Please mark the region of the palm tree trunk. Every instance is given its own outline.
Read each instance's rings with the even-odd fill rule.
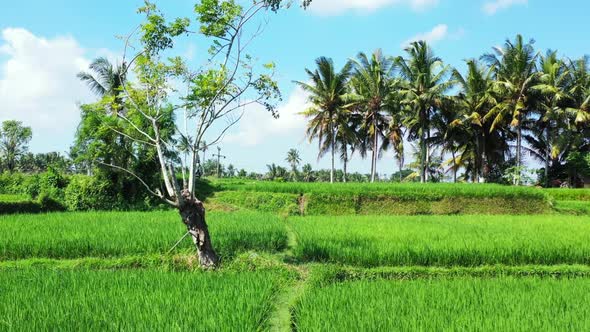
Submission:
[[[429,127],[426,131],[427,135],[427,139],[425,142],[425,164],[427,168],[429,167],[430,163],[430,143],[429,145],[430,137],[430,130]],[[426,168],[425,175],[425,181],[428,182],[429,180],[429,173],[427,169]]]
[[[399,176],[400,184],[403,180],[403,173],[404,159],[403,150],[399,150],[401,151],[398,151],[398,160],[399,172]]]
[[[330,183],[334,183],[334,179],[335,161],[335,155],[336,137],[334,125],[332,117],[331,118],[330,122],[331,142],[331,162],[330,179]]]
[[[522,138],[522,128],[520,122],[519,122],[517,130],[517,143],[516,160],[517,172],[521,172],[520,168],[521,166],[521,158]],[[520,185],[520,175],[518,176],[515,177],[514,185]]]
[[[476,130],[475,138],[475,142],[474,161],[474,167],[473,172],[475,172],[479,183],[481,177],[482,163],[483,165],[482,158],[480,142],[480,136],[478,132]]]
[[[347,145],[348,144],[344,143],[344,151],[343,170],[343,182],[346,183],[347,181],[347,166],[348,160]]]
[[[426,144],[425,131],[425,127],[426,126],[422,125],[420,137],[420,179],[421,183],[425,183],[426,181]]]
[[[549,171],[551,154],[550,135],[550,122],[549,120],[546,129],[546,146],[545,167],[545,188],[549,187]]]
[[[453,159],[453,182],[456,183],[457,183],[457,158],[455,156],[455,150],[452,150],[451,153],[451,155]]]
[[[486,170],[488,162],[487,153],[486,140],[486,136],[484,132],[482,136],[481,155],[481,163],[480,167],[481,167],[479,171],[481,175],[480,182],[486,182],[487,173]]]
[[[374,183],[376,179],[377,157],[378,151],[378,147],[377,116],[378,112],[375,112],[373,116],[374,137],[373,146],[373,152],[372,159],[373,159],[372,163],[373,165],[371,177],[371,182]]]

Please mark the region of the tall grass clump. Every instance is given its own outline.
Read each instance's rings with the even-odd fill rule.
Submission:
[[[273,295],[281,285],[280,275],[267,272],[236,273],[224,272],[209,273],[205,272],[182,273],[123,270],[114,272],[108,271],[60,271],[25,269],[3,271],[0,275],[0,330],[5,331],[237,331],[258,331],[264,326],[271,307]]]
[[[177,214],[171,211],[166,212],[96,212],[82,213],[60,213],[41,215],[22,215],[0,216],[0,259],[9,260],[38,257],[49,258],[114,257],[130,255],[153,254],[165,254],[186,231]],[[211,212],[208,216],[213,243],[222,257],[229,258],[240,252],[252,250],[274,252],[282,250],[287,244],[287,235],[284,225],[277,216],[250,212],[237,212],[233,213]],[[195,251],[191,240],[187,238],[176,250],[190,252]]]
[[[553,216],[444,216],[384,217],[351,216],[347,217],[311,217],[290,219],[297,238],[297,245],[294,249],[295,256],[301,261],[310,261],[336,263],[360,266],[476,266],[494,264],[519,265],[528,264],[590,264],[590,217]]]
[[[298,331],[482,331],[590,331],[590,279],[497,278],[458,278],[454,279],[425,279],[405,281],[364,281],[346,282],[308,291],[295,307],[295,324]]]

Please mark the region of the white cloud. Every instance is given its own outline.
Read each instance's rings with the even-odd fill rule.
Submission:
[[[336,15],[349,10],[370,12],[385,7],[395,5],[403,5],[408,6],[415,11],[422,11],[436,6],[439,2],[439,0],[314,0],[309,8],[311,12],[323,15]]]
[[[267,139],[272,138],[273,140],[304,133],[306,122],[305,117],[299,114],[309,107],[307,99],[307,95],[301,88],[297,87],[293,92],[286,103],[278,108],[279,118],[276,119],[261,106],[252,107],[248,107],[239,123],[238,128],[224,138],[224,143],[234,143],[243,146],[254,146],[261,143]]]
[[[33,129],[32,149],[38,151],[47,150],[65,151],[70,143],[80,118],[77,102],[89,100],[92,96],[87,88],[76,77],[77,72],[88,69],[89,60],[84,57],[84,49],[71,37],[59,37],[48,39],[37,36],[24,29],[16,28],[8,28],[1,31],[0,54],[8,59],[0,62],[0,122],[9,119],[19,120]]]
[[[510,7],[516,5],[526,5],[528,2],[528,0],[493,0],[495,1],[490,1],[484,4],[483,9],[484,12],[489,15],[493,15],[499,11]]]
[[[406,47],[411,43],[417,41],[425,41],[430,44],[433,44],[439,41],[443,40],[448,37],[449,33],[449,27],[445,24],[439,24],[429,31],[424,33],[420,33],[408,39],[401,44],[402,49]],[[457,34],[464,33],[463,29],[458,31]]]

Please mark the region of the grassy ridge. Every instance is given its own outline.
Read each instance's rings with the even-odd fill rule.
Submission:
[[[590,279],[570,279],[508,278],[486,279],[459,278],[455,279],[441,279],[401,281],[359,281],[333,285],[308,292],[295,308],[297,331],[504,331],[586,331],[590,329]]]
[[[435,184],[404,183],[400,184],[386,183],[337,183],[333,184],[319,183],[283,183],[273,182],[247,181],[241,182],[236,181],[217,184],[221,189],[239,191],[270,192],[298,194],[316,193],[329,194],[379,194],[397,197],[401,200],[439,200],[446,197],[451,197],[488,198],[495,197],[537,199],[545,199],[546,195],[540,190],[534,188],[524,187],[504,186],[492,184],[451,184],[447,183]]]
[[[291,225],[297,235],[297,245],[294,249],[294,255],[301,261],[327,262],[369,267],[378,266],[474,266],[499,264],[512,265],[541,264],[590,264],[590,217],[550,216],[454,216],[382,217],[348,216],[350,217],[311,217],[291,219]]]
[[[281,275],[267,272],[235,273],[207,273],[203,272],[181,273],[146,271],[59,271],[24,269],[26,270],[3,271],[0,275],[0,331],[43,331],[47,330],[100,331],[258,331],[267,318],[273,295],[281,285]]]
[[[556,210],[560,213],[578,215],[586,215],[590,214],[590,201],[584,201],[575,200],[571,201],[556,201],[554,205]]]
[[[565,201],[590,201],[590,189],[577,189],[555,188],[550,189],[543,189],[547,194],[556,200]]]
[[[383,183],[368,184],[350,183],[327,184],[323,183],[287,183],[248,181],[234,181],[220,181],[214,186],[219,190],[214,199],[224,203],[249,209],[295,215],[302,213],[306,215],[439,215],[464,214],[543,214],[551,211],[550,198],[543,191],[533,188],[504,186],[488,184],[481,185],[467,184],[426,184],[405,183],[401,184]]]
[[[106,257],[166,253],[185,232],[184,226],[175,212],[141,212],[61,213],[42,215],[13,215],[0,217],[0,259],[7,260],[36,257],[55,258]],[[287,235],[284,226],[277,216],[248,212],[224,213],[217,212],[207,214],[214,245],[222,257],[229,258],[240,252],[248,250],[269,251],[279,251],[286,247]],[[193,252],[192,242],[186,238],[176,251]]]

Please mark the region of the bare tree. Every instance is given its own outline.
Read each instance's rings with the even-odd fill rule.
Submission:
[[[159,172],[164,185],[162,189],[154,189],[131,171],[119,165],[107,165],[136,177],[151,193],[177,209],[197,249],[200,264],[204,267],[214,267],[219,263],[219,258],[211,242],[203,203],[196,197],[195,176],[199,151],[218,143],[232,126],[240,120],[246,107],[253,105],[261,105],[275,117],[275,104],[281,97],[274,77],[274,64],[259,65],[246,51],[252,40],[260,35],[266,22],[263,13],[279,9],[280,0],[269,0],[249,2],[243,7],[230,0],[202,1],[195,6],[198,22],[198,32],[191,30],[192,24],[189,19],[180,18],[167,22],[155,4],[147,0],[138,12],[145,16],[145,21],[123,40],[125,44],[123,56],[123,67],[134,71],[134,75],[127,75],[128,81],[119,90],[126,103],[127,112],[117,115],[132,133],[124,136],[139,144],[147,144],[155,149],[159,163]],[[176,39],[185,37],[190,38],[197,34],[206,37],[211,43],[208,62],[194,70],[180,57],[171,57]],[[162,133],[166,119],[170,119],[169,111],[182,118],[175,121],[173,139]],[[141,118],[143,123],[149,123],[149,129],[137,124],[133,117]],[[205,136],[208,143],[203,147]],[[179,178],[183,179],[180,186]]]

